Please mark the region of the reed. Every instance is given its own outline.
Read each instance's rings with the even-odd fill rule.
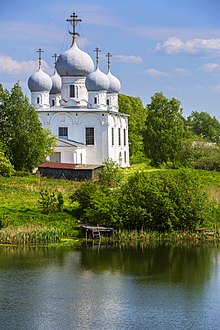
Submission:
[[[197,232],[197,231],[193,232],[187,231],[178,231],[168,232],[162,233],[154,231],[132,230],[119,230],[114,237],[114,239],[119,241],[120,242],[137,242],[135,241],[144,242],[148,242],[156,240],[166,241],[181,242],[188,242],[215,241],[219,241],[220,237],[219,232],[218,230]]]
[[[33,225],[27,225],[29,226],[14,227],[10,227],[4,228],[0,230],[0,244],[26,245],[33,244],[44,244],[60,242],[61,237],[63,236],[61,232],[54,228],[50,228]]]

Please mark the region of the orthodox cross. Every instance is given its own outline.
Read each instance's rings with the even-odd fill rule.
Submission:
[[[105,56],[107,57],[108,68],[108,72],[110,69],[110,65],[111,61],[110,63],[110,57],[112,57],[112,56],[109,51]]]
[[[41,67],[42,61],[42,55],[43,51],[40,47],[37,51],[39,54],[38,58],[39,68]]]
[[[76,27],[77,23],[82,21],[82,20],[77,18],[79,17],[74,13],[69,17],[71,18],[66,20],[66,21],[71,23],[72,25],[72,31],[70,31],[68,32],[72,35],[73,39],[72,44],[76,41],[76,35],[80,35],[76,32]]]
[[[98,48],[100,47],[96,47],[94,50],[94,51],[96,54],[96,68],[98,68],[99,56],[99,52],[100,52],[102,51]]]
[[[52,56],[54,59],[54,66],[55,66],[58,56],[56,53]]]

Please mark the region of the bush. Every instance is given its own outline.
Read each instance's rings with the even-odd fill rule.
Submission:
[[[15,171],[14,172],[14,168],[13,166],[10,162],[5,156],[3,152],[0,151],[0,175],[3,176],[9,177],[9,176],[13,175]]]
[[[156,230],[161,232],[173,230],[193,230],[196,226],[200,225],[207,219],[209,210],[208,199],[205,193],[202,190],[198,178],[188,171],[184,170],[172,171],[149,173],[141,172],[131,176],[121,189],[120,196],[120,216],[123,220],[123,224],[125,228],[132,229],[136,228],[141,229]]]
[[[59,211],[59,212],[62,211],[64,202],[63,200],[63,196],[61,192],[57,193],[59,194],[57,196],[54,191],[50,191],[50,190],[46,188],[47,189],[42,189],[40,192],[40,196],[39,203],[41,204],[43,213],[48,214]]]
[[[98,175],[98,179],[99,183],[105,186],[110,187],[114,187],[118,186],[122,178],[121,170],[118,164],[111,159],[108,159],[103,162],[103,166],[99,174]]]

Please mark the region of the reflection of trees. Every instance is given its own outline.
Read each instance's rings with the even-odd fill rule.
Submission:
[[[158,244],[150,244],[143,247],[136,247],[128,246],[119,248],[103,246],[96,248],[95,246],[91,247],[83,247],[81,254],[81,266],[91,271],[99,273],[106,272],[126,274],[140,277],[137,279],[146,282],[153,281],[173,283],[178,283],[182,282],[187,285],[202,284],[210,278],[213,270],[213,254],[215,250],[211,247],[204,246],[182,245],[177,246],[174,244],[156,243]]]
[[[0,246],[0,269],[15,268],[32,268],[45,267],[51,264],[56,262],[60,265],[64,265],[65,253],[70,250],[70,247],[63,248],[63,247],[59,248],[59,247],[55,248],[44,246],[38,246],[32,247],[24,246],[26,247],[16,246]]]

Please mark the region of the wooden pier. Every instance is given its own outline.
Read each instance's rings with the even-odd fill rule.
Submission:
[[[104,237],[110,237],[114,235],[114,228],[110,227],[100,226],[93,226],[82,224],[81,223],[80,227],[84,233],[86,238],[92,238],[92,239]]]

